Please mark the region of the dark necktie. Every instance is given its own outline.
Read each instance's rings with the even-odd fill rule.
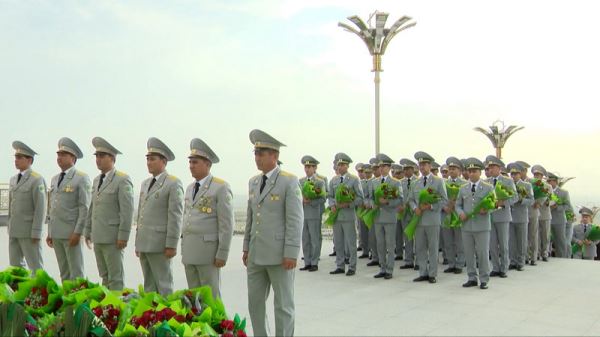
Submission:
[[[199,190],[200,185],[201,184],[197,181],[194,186],[193,195],[193,199],[195,199],[195,197]]]
[[[587,224],[584,224],[584,235],[586,233],[587,229]]]
[[[343,182],[343,178],[345,177],[341,176],[340,179],[340,184],[344,183]]]
[[[455,183],[456,183],[456,179],[452,179],[452,182]]]
[[[497,183],[497,178],[493,178],[493,186],[495,187]]]
[[[58,182],[57,187],[60,187],[61,183],[63,180],[65,176],[65,172],[61,172],[60,175]]]
[[[105,173],[101,174],[100,179],[98,186],[98,192],[101,186],[102,186],[104,179],[107,176],[104,174]]]
[[[476,190],[476,185],[477,184],[473,183],[471,189],[472,195],[474,195]]]
[[[385,181],[385,178],[382,178],[381,181],[382,185]]]
[[[425,187],[427,183],[427,176],[424,176],[423,186]]]
[[[407,188],[410,188],[411,178],[407,178]]]
[[[262,178],[262,182],[260,188],[260,192],[261,194],[266,184],[266,182],[268,178],[266,175],[263,175]]]
[[[156,180],[154,177],[150,183],[149,187],[148,188],[148,194],[155,183],[156,181]]]
[[[19,173],[18,176],[17,185],[19,183],[22,177],[22,173]]]

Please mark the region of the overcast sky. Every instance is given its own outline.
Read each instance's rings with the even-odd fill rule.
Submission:
[[[192,180],[186,167],[190,140],[195,137],[205,140],[222,159],[212,172],[230,182],[235,194],[246,194],[248,178],[256,174],[248,131],[259,127],[288,145],[280,154],[286,170],[302,175],[301,156],[311,154],[322,162],[319,172],[330,177],[332,157],[341,150],[357,161],[366,161],[374,155],[374,94],[370,55],[360,39],[336,26],[354,13],[365,19],[376,10],[390,12],[388,26],[404,14],[412,17],[418,24],[394,37],[383,59],[381,106],[381,151],[398,160],[423,149],[441,163],[449,156],[483,158],[494,151],[487,138],[471,129],[476,126],[487,127],[497,120],[526,127],[511,138],[504,150],[504,161],[524,160],[562,175],[578,177],[566,185],[577,204],[600,205],[600,181],[597,174],[600,134],[598,124],[600,63],[598,5],[596,1],[364,1],[339,0],[301,1],[254,0],[250,1],[43,1],[1,0],[0,5],[0,128],[1,183],[14,174],[12,140],[22,140],[39,153],[34,167],[48,179],[59,171],[55,161],[58,138],[68,135],[86,152],[78,167],[92,176],[96,175],[91,138],[101,135],[124,153],[117,160],[117,168],[132,175],[136,189],[148,174],[145,166],[146,140],[152,136],[162,139],[178,156],[167,168],[187,184]]]

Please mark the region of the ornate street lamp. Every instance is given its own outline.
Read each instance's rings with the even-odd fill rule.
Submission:
[[[489,128],[490,131],[484,129],[480,127],[475,127],[474,130],[482,133],[487,136],[496,150],[496,157],[501,158],[502,153],[502,149],[505,145],[509,137],[518,131],[524,128],[513,125],[506,128],[503,121],[497,120]],[[502,129],[499,129],[499,125],[501,125]]]
[[[345,23],[338,23],[338,25],[347,31],[355,34],[363,40],[373,58],[373,68],[372,70],[375,74],[375,148],[376,155],[380,153],[380,130],[379,125],[380,107],[379,100],[380,72],[383,71],[381,67],[381,59],[392,38],[405,29],[415,26],[417,22],[408,22],[413,18],[404,16],[397,20],[389,29],[384,27],[389,14],[387,13],[375,11],[368,20],[369,26],[356,15],[347,18],[358,28],[358,30]],[[371,27],[371,19],[375,16],[375,27]]]

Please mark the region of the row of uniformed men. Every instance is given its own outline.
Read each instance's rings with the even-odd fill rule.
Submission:
[[[146,290],[169,294],[173,289],[171,262],[181,235],[183,261],[189,288],[210,285],[215,296],[220,294],[220,269],[227,261],[233,230],[232,194],[228,183],[210,174],[210,167],[220,160],[205,142],[196,138],[191,141],[189,159],[190,171],[194,179],[184,193],[181,181],[165,172],[166,164],[175,158],[171,150],[158,139],[148,139],[147,167],[152,176],[142,183],[139,201],[135,250],[140,259]],[[128,242],[133,216],[133,188],[129,176],[113,167],[118,150],[101,137],[95,137],[92,142],[95,148],[96,164],[101,173],[91,185],[88,176],[72,166],[84,154],[72,140],[63,137],[59,142],[57,162],[62,171],[52,179],[48,217],[49,232],[47,242],[56,252],[62,280],[83,276],[81,236],[93,244],[101,281],[111,289],[123,289],[123,250]],[[254,335],[267,336],[266,301],[272,287],[275,294],[275,326],[277,336],[293,336],[295,323],[294,286],[294,271],[300,248],[303,217],[301,194],[297,177],[280,169],[278,165],[280,147],[286,146],[263,131],[255,129],[250,132],[249,139],[254,146],[255,164],[262,173],[250,179],[248,205],[242,259],[247,269],[248,303]],[[15,166],[20,172],[10,180],[9,246],[10,264],[16,266],[28,266],[32,271],[43,267],[40,241],[46,216],[46,185],[44,179],[30,169],[36,152],[20,141],[12,143],[15,150]]]
[[[27,266],[32,270],[43,268],[42,248],[40,243],[43,233],[43,223],[48,223],[47,244],[55,250],[62,281],[85,276],[82,249],[82,236],[93,249],[102,283],[110,289],[122,289],[124,285],[123,250],[128,243],[134,215],[132,182],[128,175],[115,169],[115,158],[120,152],[103,138],[96,137],[91,141],[95,149],[96,164],[101,173],[91,183],[87,174],[75,168],[76,161],[84,154],[75,142],[65,137],[58,141],[57,162],[61,172],[52,178],[48,192],[43,177],[31,169],[36,152],[22,142],[14,141],[15,165],[20,172],[10,179],[9,216],[8,227],[10,264],[14,266]],[[227,261],[233,230],[232,194],[228,183],[210,174],[211,165],[220,161],[206,143],[196,138],[190,142],[189,170],[194,180],[184,192],[181,181],[166,172],[167,162],[175,159],[175,154],[158,138],[150,138],[147,143],[146,165],[151,176],[141,184],[137,216],[137,229],[135,237],[135,252],[140,260],[146,290],[169,294],[173,291],[172,259],[176,254],[180,237],[182,258],[189,288],[210,284],[215,295],[220,295],[220,269]]]
[[[495,156],[488,156],[484,163],[473,157],[463,161],[451,156],[442,167],[442,178],[437,177],[439,167],[430,155],[421,151],[414,154],[418,164],[403,158],[397,166],[386,154],[380,154],[368,164],[359,163],[356,167],[359,177],[348,174],[348,165],[353,161],[345,153],[337,153],[334,162],[335,176],[328,185],[328,202],[333,211],[341,209],[333,227],[336,268],[331,274],[355,275],[357,250],[364,252],[359,258],[372,257],[367,266],[380,265],[380,271],[373,277],[391,279],[395,260],[401,260],[404,253],[405,264],[400,269],[418,269],[420,275],[414,281],[437,282],[438,246],[442,248],[450,266],[443,272],[460,274],[466,262],[469,279],[465,286],[477,285],[474,256],[486,256],[485,262],[479,260],[481,288],[485,289],[490,276],[506,277],[509,269],[523,270],[525,263],[535,265],[539,255],[546,262],[550,249],[549,240],[551,231],[556,257],[570,257],[570,242],[582,243],[587,226],[591,221],[591,211],[585,207],[581,209],[582,223],[571,230],[573,224],[566,220],[565,212],[572,209],[568,192],[557,185],[560,178],[537,164],[531,168],[534,177],[544,181],[545,187],[564,201],[560,204],[544,198],[534,199],[531,179],[526,176],[530,165],[524,162],[515,162],[507,166]],[[320,252],[320,223],[325,197],[320,200],[304,200],[305,222],[303,236],[304,270],[317,271]],[[464,218],[498,182],[514,193],[507,201],[498,201],[496,210],[469,218]],[[320,186],[327,186],[326,180],[315,174],[318,161],[310,155],[301,159],[308,176],[300,180],[309,179],[319,182]],[[378,216],[370,230],[353,212],[358,207],[379,208]],[[393,185],[400,190],[399,198],[393,200],[375,199],[374,192],[382,182]],[[352,203],[336,204],[335,190],[342,183],[351,188],[356,196]],[[463,228],[440,228],[444,218],[455,210],[464,222]],[[413,214],[421,216],[413,242],[403,233]],[[419,204],[419,196],[422,189],[429,189],[440,197],[434,204]],[[447,200],[445,180],[462,186],[457,200]],[[583,253],[577,257],[589,259],[595,257],[595,243],[585,242]],[[360,234],[359,246],[356,250],[356,223]],[[485,169],[487,181],[480,180],[480,174]],[[490,254],[492,261],[491,273],[487,259]],[[398,212],[404,214],[403,219],[397,219]],[[418,265],[414,266],[414,248]],[[472,190],[464,191],[470,185]]]

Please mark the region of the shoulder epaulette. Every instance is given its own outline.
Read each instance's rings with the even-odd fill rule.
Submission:
[[[86,176],[87,174],[85,172],[78,170],[76,170],[76,175],[81,176]]]
[[[217,177],[213,177],[212,180],[215,183],[220,184],[224,184],[225,182],[224,180]]]
[[[121,171],[116,171],[115,174],[116,175],[120,177],[126,177],[127,175],[127,174]]]
[[[296,177],[293,174],[286,171],[281,170],[280,173],[282,176],[289,177]]]
[[[177,181],[178,179],[176,176],[172,175],[168,175],[167,178],[173,181]]]
[[[485,181],[481,181],[482,184],[488,186],[493,187],[493,185],[492,184]]]
[[[34,171],[31,171],[30,175],[35,178],[36,178],[40,177],[40,174]]]
[[[325,180],[328,178],[324,176],[319,174],[316,174],[317,177],[323,180]]]
[[[350,173],[348,173],[348,177],[349,175],[350,177],[358,179],[358,177]]]
[[[393,177],[389,177],[394,181],[399,182],[402,180],[400,179],[398,179],[392,176]]]

